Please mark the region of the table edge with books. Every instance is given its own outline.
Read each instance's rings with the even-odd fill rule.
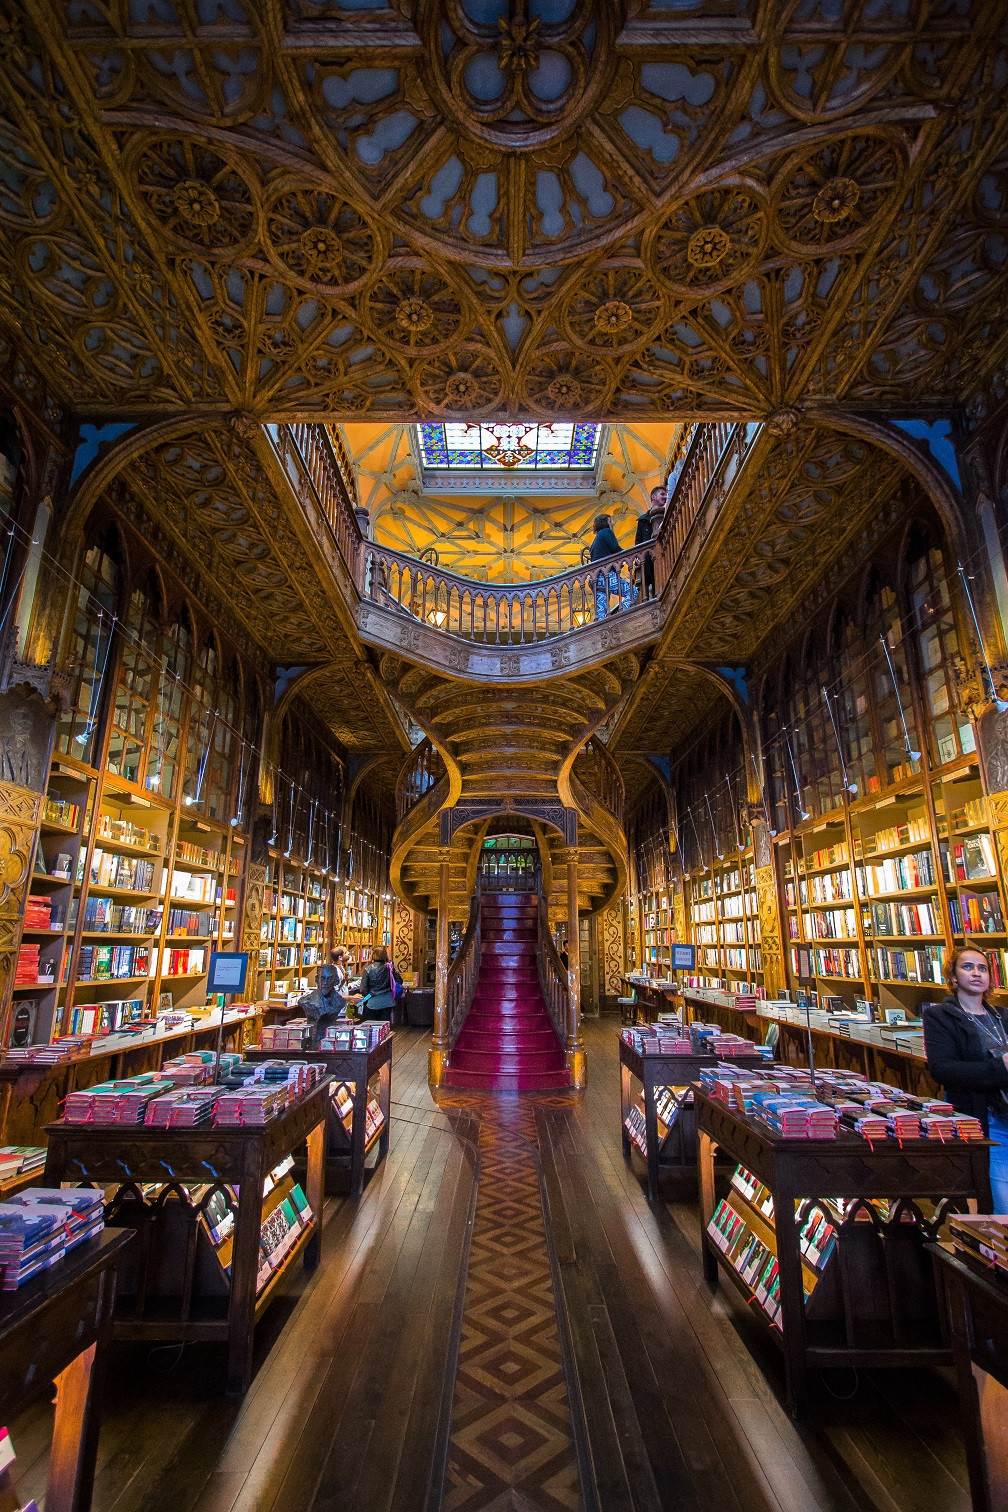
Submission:
[[[0,1143],[36,1144],[38,1134],[69,1093],[143,1069],[161,1069],[168,1049],[173,1053],[214,1045],[221,1022],[219,1009],[215,1009],[200,1023],[156,1033],[136,1036],[134,1043],[69,1055],[57,1060],[39,1061],[0,1059]],[[226,1009],[223,1037],[224,1048],[232,1039],[234,1048],[240,1049],[250,1032],[259,1032],[269,1009],[259,1003],[250,1011]],[[16,1103],[31,1109],[32,1125],[14,1130],[18,1137],[8,1139],[8,1128]],[[152,1054],[157,1065],[146,1065]]]
[[[50,1382],[56,1386],[55,1415],[50,1451],[45,1504],[49,1512],[89,1512],[100,1424],[102,1375],[115,1304],[116,1272],[122,1254],[134,1240],[128,1231],[107,1229],[83,1243],[57,1265],[30,1279],[15,1291],[0,1296],[0,1413],[5,1418],[21,1412],[37,1399],[50,1396]]]
[[[240,1398],[251,1384],[253,1327],[272,1289],[256,1294],[265,1179],[282,1158],[306,1141],[308,1153],[305,1192],[312,1217],[290,1257],[303,1250],[305,1270],[314,1269],[320,1259],[324,1193],[325,1137],[330,1095],[327,1076],[263,1124],[175,1128],[159,1126],[57,1122],[47,1126],[48,1148],[42,1184],[55,1187],[64,1182],[126,1185],[147,1182],[177,1182],[210,1173],[215,1182],[239,1187],[226,1320],[152,1320],[141,1317],[115,1321],[114,1334],[135,1339],[199,1339],[227,1342],[227,1395]]]
[[[957,1380],[973,1512],[1008,1512],[1008,1295],[1008,1273],[957,1253],[942,1243],[929,1246],[941,1299]],[[1008,1218],[1002,1221],[1008,1239]]]
[[[621,1130],[623,1159],[631,1163],[634,1142],[628,1129],[628,1120],[632,1103],[630,1081],[632,1076],[642,1083],[645,1118],[645,1148],[643,1152],[647,1167],[647,1195],[650,1203],[659,1201],[659,1178],[662,1170],[682,1171],[695,1169],[695,1152],[691,1149],[678,1159],[662,1158],[662,1148],[671,1129],[667,1130],[666,1136],[659,1137],[659,1116],[655,1094],[666,1087],[692,1085],[701,1069],[716,1066],[724,1058],[712,1053],[672,1054],[655,1053],[643,1054],[620,1033]],[[729,1064],[745,1069],[754,1069],[767,1065],[765,1058],[758,1054],[731,1056]]]
[[[333,1084],[353,1080],[354,1090],[351,1127],[349,1131],[334,1102],[330,1099],[327,1133],[327,1161],[331,1166],[349,1171],[351,1197],[360,1197],[364,1187],[366,1156],[377,1143],[377,1165],[381,1164],[388,1152],[390,1131],[392,1048],[394,1037],[393,1030],[376,1045],[366,1050],[264,1049],[250,1046],[243,1053],[246,1060],[254,1063],[277,1058],[324,1064]],[[376,1074],[379,1078],[378,1102],[382,1117],[381,1129],[369,1141],[366,1127],[369,1083]],[[345,1140],[349,1140],[349,1151],[345,1147]]]
[[[783,1349],[788,1407],[795,1417],[803,1412],[809,1399],[811,1370],[854,1366],[949,1364],[951,1355],[946,1347],[837,1345],[814,1346],[807,1340],[802,1248],[795,1214],[795,1200],[842,1197],[856,1202],[875,1198],[977,1200],[981,1209],[990,1212],[989,1140],[884,1140],[872,1144],[853,1131],[839,1130],[835,1138],[794,1138],[777,1134],[754,1118],[736,1111],[698,1087],[694,1089],[703,1268],[708,1284],[717,1286],[721,1268],[745,1294],[746,1284],[711,1238],[710,1227],[716,1210],[714,1152],[720,1149],[764,1185],[773,1199],[773,1230],[779,1281],[780,1325],[769,1330]]]

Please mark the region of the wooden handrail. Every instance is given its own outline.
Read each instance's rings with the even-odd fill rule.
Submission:
[[[564,968],[549,929],[547,903],[540,884],[538,895],[538,941],[537,962],[540,985],[550,1018],[562,1048],[566,1051],[570,1030],[570,996],[568,975]]]
[[[591,735],[576,757],[572,769],[572,774],[587,792],[599,802],[622,828],[623,822],[625,791],[623,779],[618,767],[603,742]]]
[[[429,738],[425,737],[414,750],[399,772],[396,787],[396,821],[398,825],[417,802],[446,775],[444,759]]]
[[[470,912],[466,932],[449,969],[447,988],[447,1004],[449,1049],[453,1046],[470,1008],[479,976],[481,956],[481,892],[478,876],[477,883],[470,904]]]
[[[364,541],[355,511],[353,498],[345,482],[340,461],[334,453],[332,439],[324,426],[306,422],[267,426],[285,469],[290,477],[290,461],[300,465],[301,477],[310,487],[331,531],[337,548],[352,579],[359,584],[361,549]]]

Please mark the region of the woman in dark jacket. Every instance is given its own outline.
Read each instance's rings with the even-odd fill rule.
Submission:
[[[957,1110],[977,1117],[993,1141],[990,1171],[994,1212],[1008,1213],[1008,1015],[988,1004],[985,997],[991,981],[986,954],[972,945],[953,950],[945,972],[951,994],[940,1002],[923,1007],[924,1038],[928,1069]]]
[[[359,991],[365,995],[370,994],[370,999],[363,1005],[364,1016],[368,1018],[394,1018],[394,998],[392,988],[392,980],[401,985],[402,977],[389,962],[387,950],[383,947],[374,947],[370,964],[366,967],[360,982]]]

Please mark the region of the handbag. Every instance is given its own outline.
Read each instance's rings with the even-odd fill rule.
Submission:
[[[397,981],[392,964],[388,964],[390,990],[394,1004],[399,1004],[404,995],[405,989],[403,982]]]

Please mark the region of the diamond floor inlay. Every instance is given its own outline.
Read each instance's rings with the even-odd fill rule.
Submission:
[[[582,1507],[535,1152],[535,1117],[531,1098],[455,1097],[451,1100],[479,1110],[480,1169],[474,1223],[464,1298],[460,1350],[453,1398],[443,1504],[447,1512],[511,1512],[565,1512]]]

